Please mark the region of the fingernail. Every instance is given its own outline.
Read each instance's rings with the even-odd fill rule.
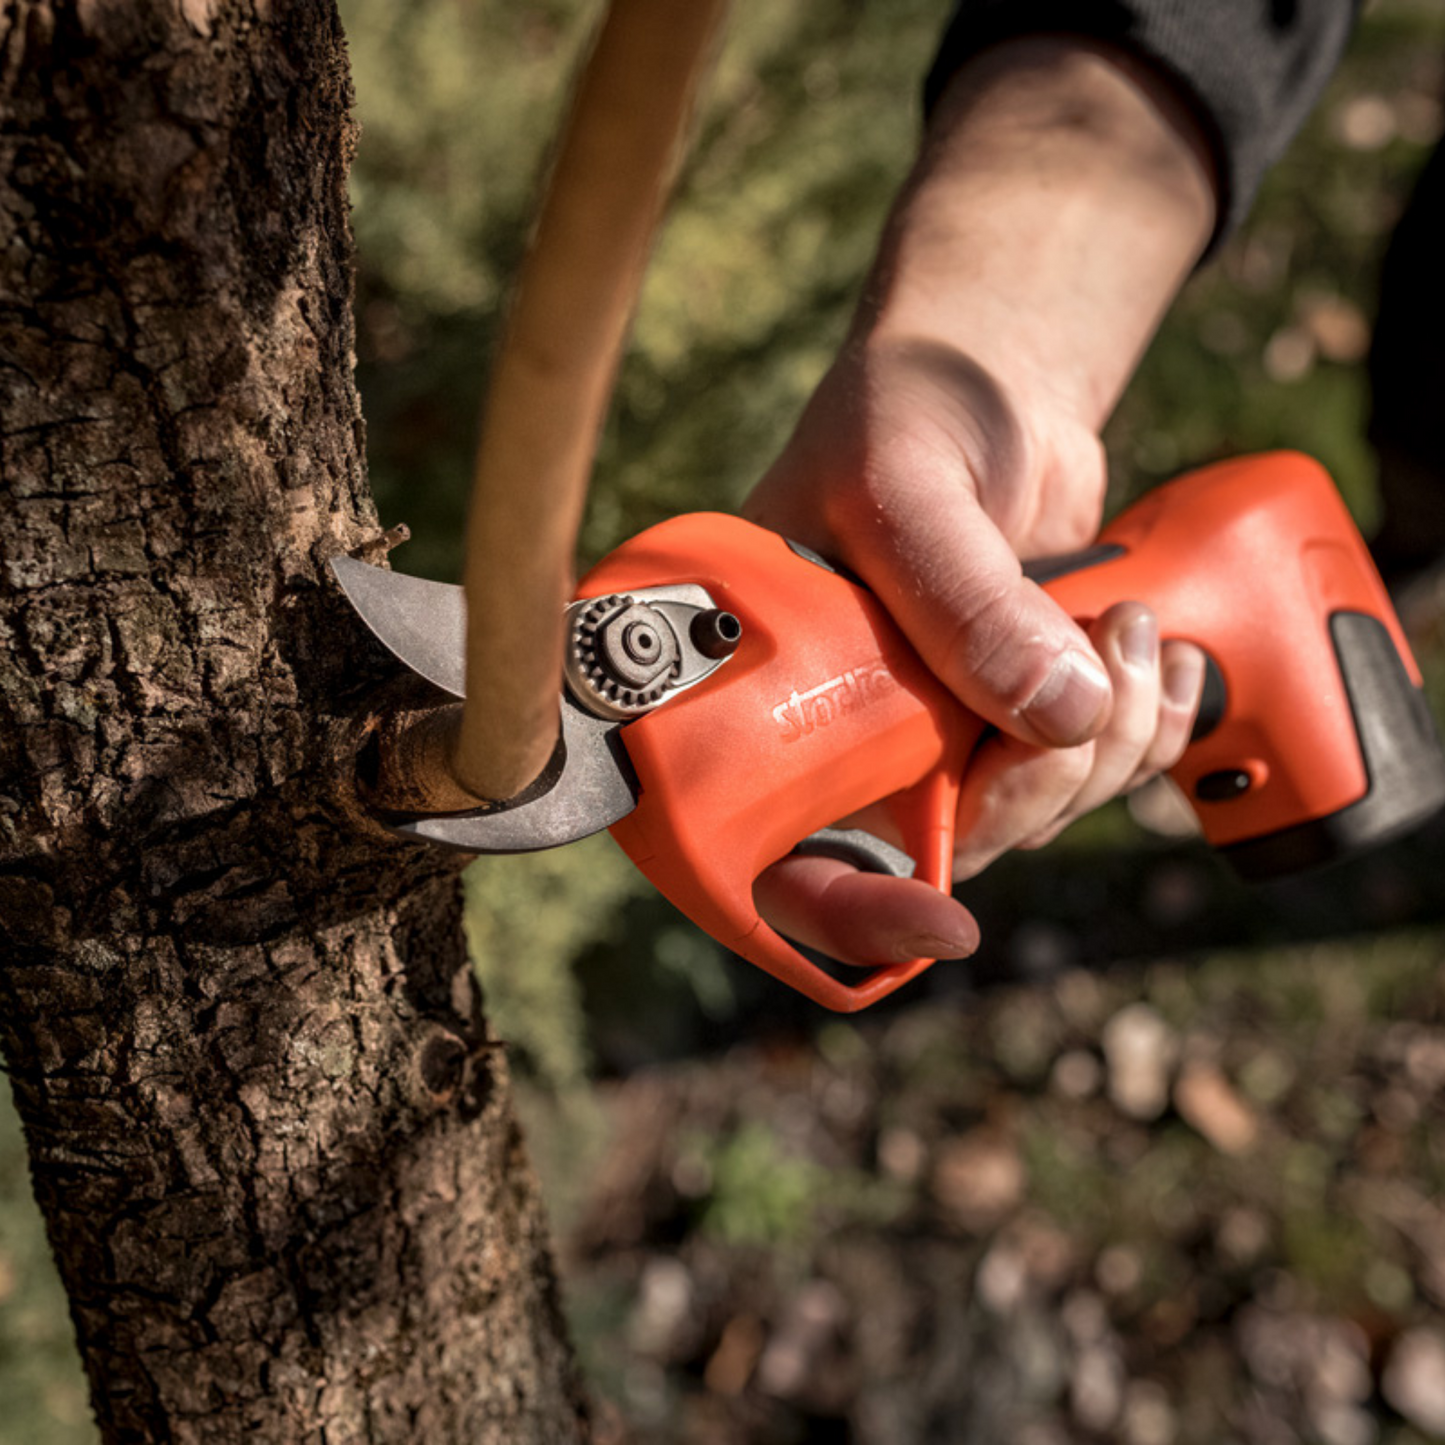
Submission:
[[[1192,707],[1196,702],[1202,685],[1204,669],[1202,661],[1192,654],[1183,659],[1174,661],[1166,668],[1163,679],[1163,686],[1166,698],[1171,705],[1181,708]]]
[[[1110,685],[1107,675],[1097,661],[1080,651],[1070,650],[1062,655],[1030,702],[1021,709],[1021,714],[1046,741],[1057,746],[1068,746],[1082,741],[1091,735],[1110,702]]]
[[[919,958],[948,959],[968,957],[976,951],[979,941],[977,936],[960,936],[949,938],[940,935],[924,933],[902,940],[894,946],[893,953],[895,961],[904,962]]]
[[[1123,659],[1129,665],[1138,669],[1150,669],[1155,665],[1158,654],[1159,635],[1157,618],[1150,612],[1142,612],[1128,624],[1122,635],[1120,642]]]

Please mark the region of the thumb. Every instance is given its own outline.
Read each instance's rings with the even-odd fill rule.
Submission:
[[[1110,715],[1112,695],[1108,673],[1084,631],[1038,585],[1027,579],[1011,546],[972,495],[953,490],[942,499],[935,493],[894,509],[888,549],[900,565],[880,568],[868,579],[929,666],[966,706],[1010,735],[1028,743],[1056,747],[1079,744],[1098,734]]]

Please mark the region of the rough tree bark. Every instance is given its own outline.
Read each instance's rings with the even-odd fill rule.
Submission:
[[[346,756],[367,699],[388,674],[329,584],[326,558],[376,536],[351,369],[350,254],[345,178],[353,136],[343,39],[331,0],[13,0],[0,8],[0,937],[0,1038],[29,1140],[34,1182],[69,1295],[98,1419],[107,1440],[554,1441],[578,1439],[585,1417],[559,1314],[539,1201],[462,948],[455,868],[444,858],[369,835],[346,813]]]

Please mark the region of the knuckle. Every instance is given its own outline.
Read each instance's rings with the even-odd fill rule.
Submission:
[[[958,620],[945,654],[944,680],[957,691],[965,688],[982,690],[1012,711],[1028,704],[1043,681],[1059,649],[1048,642],[1026,608],[1026,596],[1021,585],[1011,580],[991,580],[955,590],[949,609]]]
[[[1047,760],[1054,772],[1054,792],[1059,793],[1068,792],[1071,797],[1078,792],[1091,776],[1099,750],[1096,741],[1075,747],[1059,749],[1049,755]]]
[[[1167,731],[1161,730],[1145,753],[1140,770],[1148,770],[1152,775],[1169,771],[1180,761],[1188,744],[1188,736],[1183,728],[1171,729]]]
[[[1021,607],[1017,588],[1012,582],[990,577],[971,581],[962,578],[955,586],[949,599],[949,608],[956,620],[952,651],[972,666],[980,666],[994,658],[1001,650],[1012,642],[1020,629]]]
[[[1009,815],[1010,846],[1029,846],[1025,841],[1053,827],[1065,816],[1089,780],[1093,767],[1094,747],[1092,743],[1072,748],[1053,750],[1038,757],[1015,783],[1010,796],[1003,801],[1002,811]]]

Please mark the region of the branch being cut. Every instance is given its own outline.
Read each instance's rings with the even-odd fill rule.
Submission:
[[[575,548],[587,487],[625,336],[698,92],[719,33],[728,0],[613,0],[576,92],[487,396],[468,526],[464,582],[468,608],[467,699],[450,761],[455,781],[478,798],[506,799],[541,773],[556,743],[563,649],[562,610],[573,591]]]

